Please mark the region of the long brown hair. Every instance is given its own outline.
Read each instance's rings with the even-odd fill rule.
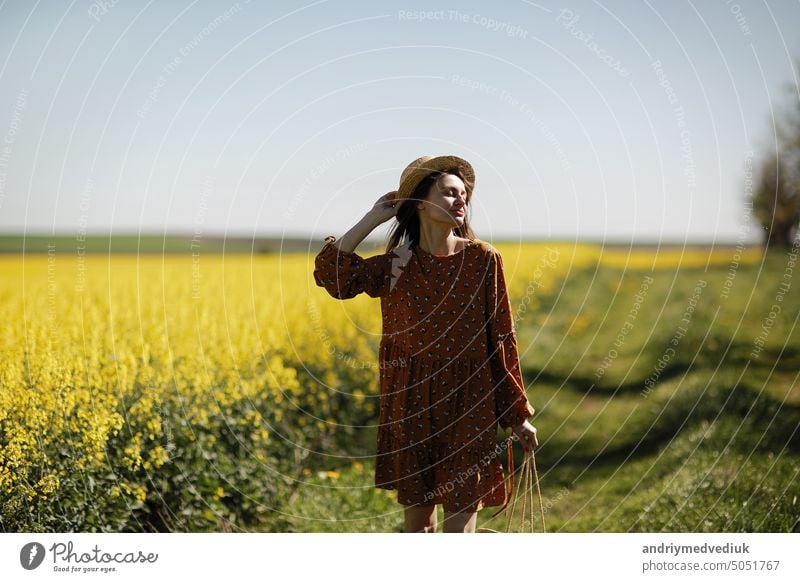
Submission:
[[[466,179],[461,166],[456,166],[443,171],[435,170],[423,178],[408,198],[401,203],[396,215],[396,221],[389,233],[386,252],[389,252],[404,242],[410,240],[415,246],[420,240],[420,221],[416,201],[425,201],[432,185],[444,174],[452,174],[458,177],[463,181],[466,191],[466,204],[469,209],[474,184]],[[465,212],[463,224],[453,228],[454,233],[462,238],[475,239],[476,235],[471,228],[468,218],[469,213]]]

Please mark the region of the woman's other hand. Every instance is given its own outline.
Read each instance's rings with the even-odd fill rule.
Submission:
[[[516,435],[523,447],[526,453],[530,452],[538,447],[537,428],[526,420],[522,424],[512,428],[513,435]]]

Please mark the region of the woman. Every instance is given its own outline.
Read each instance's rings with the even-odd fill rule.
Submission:
[[[515,332],[500,254],[489,244],[474,237],[467,215],[474,185],[474,171],[468,162],[455,156],[423,157],[412,162],[401,175],[399,190],[384,194],[358,223],[337,241],[331,235],[315,259],[314,280],[335,298],[347,299],[362,293],[381,298],[383,332],[379,351],[381,392],[375,480],[376,487],[398,491],[398,502],[405,506],[405,532],[436,532],[436,504],[444,505],[444,532],[474,532],[480,508],[507,504],[508,498],[497,442],[497,425],[511,429],[527,453],[538,446],[536,428],[526,420],[535,413],[527,399],[520,371]],[[353,251],[373,229],[396,217],[386,253],[364,259]]]

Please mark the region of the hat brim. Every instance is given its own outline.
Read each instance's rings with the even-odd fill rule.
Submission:
[[[402,181],[399,186],[396,200],[402,202],[409,198],[413,192],[422,180],[433,171],[442,171],[447,170],[456,166],[461,166],[464,171],[464,176],[470,183],[472,188],[474,188],[475,178],[474,170],[471,164],[458,156],[447,155],[435,157],[422,163],[419,167],[413,169]]]

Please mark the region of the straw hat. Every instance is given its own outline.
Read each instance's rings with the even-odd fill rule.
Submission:
[[[410,197],[414,190],[425,177],[433,171],[444,171],[459,165],[464,169],[464,176],[474,189],[475,177],[474,170],[470,163],[459,157],[451,155],[443,156],[424,156],[417,159],[410,163],[401,174],[399,187],[397,193],[396,200],[401,202]]]

